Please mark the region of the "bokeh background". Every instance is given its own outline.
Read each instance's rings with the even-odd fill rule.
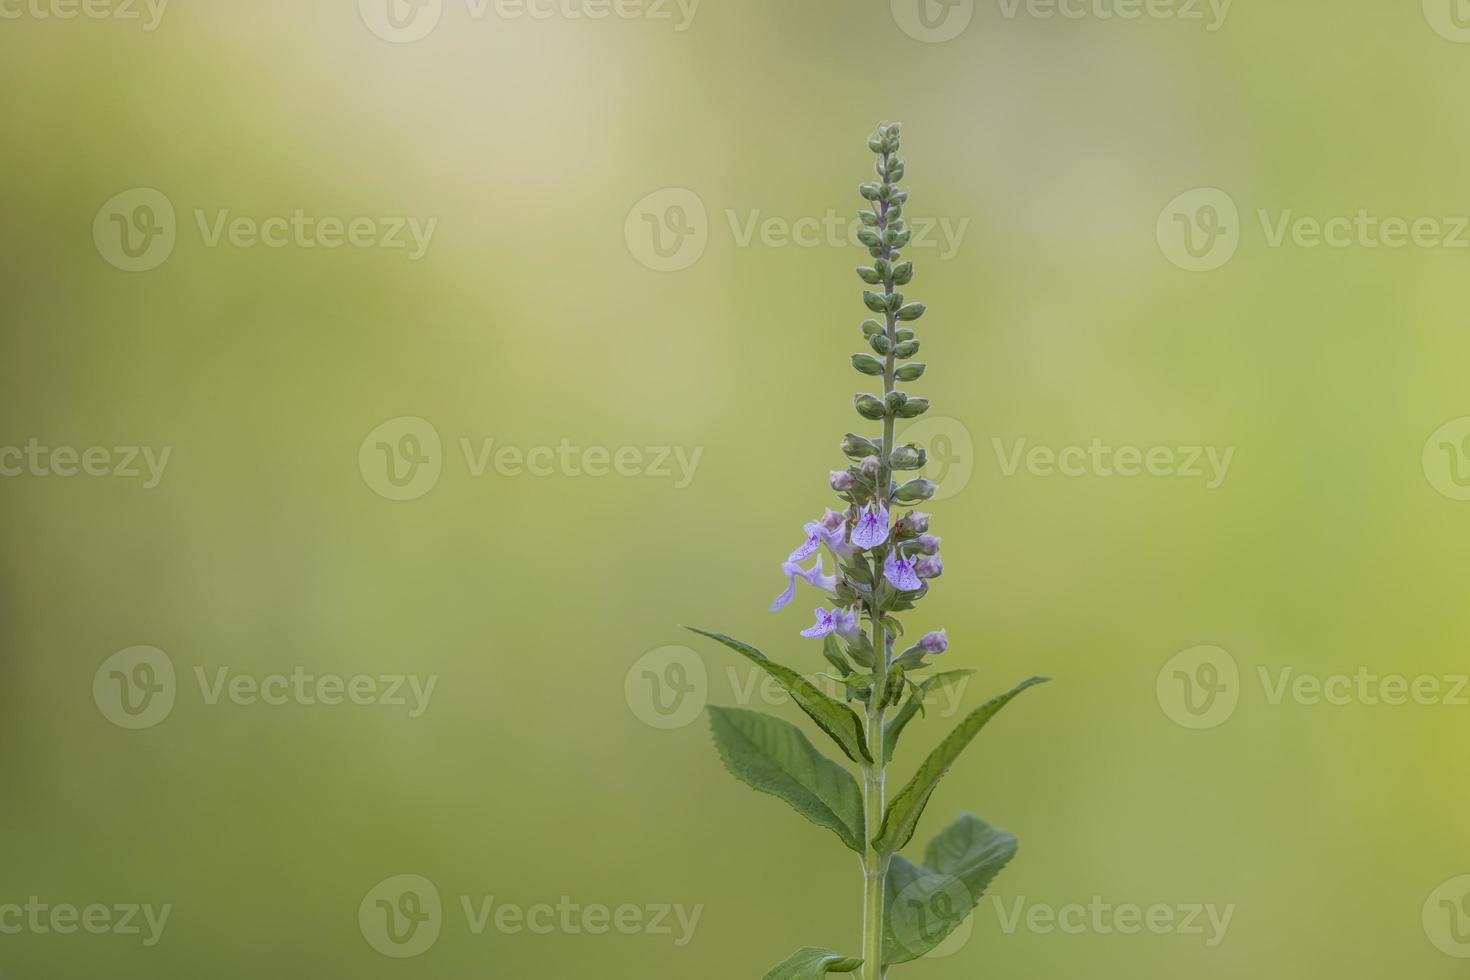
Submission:
[[[1055,676],[989,728],[935,795],[920,840],[967,808],[1019,834],[1022,849],[960,942],[896,976],[1458,978],[1470,971],[1466,742],[1465,532],[1466,280],[1468,13],[1446,2],[1189,4],[1070,6],[1079,18],[1006,2],[632,2],[594,20],[576,0],[551,8],[383,3],[175,0],[152,26],[150,10],[26,2],[0,20],[5,187],[0,447],[106,447],[170,449],[162,478],[74,475],[0,455],[0,903],[171,905],[163,936],[0,932],[5,977],[757,977],[797,945],[858,946],[859,868],[833,838],[723,772],[697,711],[703,701],[766,708],[731,655],[680,630],[681,622],[729,631],[812,673],[825,665],[797,635],[816,596],[769,616],[781,561],[822,506],[857,382],[860,250],[812,223],[855,214],[874,123],[903,119],[912,215],[935,222],[927,246],[912,248],[934,420],[924,434],[949,484],[932,509],[949,570],[911,626],[949,628],[945,666],[975,668],[969,705],[1036,672]],[[694,934],[473,931],[460,901],[528,906],[701,906]],[[437,679],[425,711],[394,704],[243,703],[199,685],[295,672]],[[1234,451],[1224,479],[1005,466],[1019,439],[1027,446],[1206,447]],[[1056,910],[1075,903],[1232,909],[1226,935],[1003,927],[1016,904]],[[443,902],[437,939],[413,959],[382,955],[358,919],[380,884],[401,874],[430,880]],[[392,236],[394,217],[435,223],[426,250],[212,239],[221,214],[257,221],[300,213]],[[1445,240],[1389,247],[1356,229],[1337,247],[1269,238],[1266,218],[1431,218]],[[1269,696],[1282,673],[1441,679],[1429,705]],[[134,729],[118,722],[113,655],[141,646],[171,673],[172,709]],[[469,450],[571,446],[571,464],[473,467]],[[896,778],[954,722],[937,711],[908,730]],[[1203,681],[1213,665],[1222,709],[1192,716],[1176,670]],[[675,712],[654,708],[654,680],[682,680]]]

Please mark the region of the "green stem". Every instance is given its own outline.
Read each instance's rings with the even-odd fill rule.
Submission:
[[[881,557],[875,553],[872,560],[874,589],[870,607],[875,666],[866,715],[869,752],[873,760],[872,766],[863,768],[865,824],[869,841],[876,837],[883,818],[885,805],[885,785],[884,704],[890,653],[888,633],[882,626],[883,613],[876,596],[883,578]],[[863,951],[865,980],[881,980],[886,973],[882,965],[882,946],[886,877],[891,855],[879,853],[869,842],[864,859],[864,906]],[[894,417],[890,411],[884,416],[881,460],[876,478],[876,489],[879,502],[887,509],[890,503],[891,466],[889,460],[894,448]],[[884,395],[892,393],[896,386],[896,359],[891,350],[896,343],[896,315],[890,311],[885,318],[886,335],[891,345],[885,359]],[[877,209],[879,234],[887,227],[888,203],[882,202]],[[893,295],[894,285],[891,274],[884,278],[884,296]],[[891,261],[893,250],[885,247],[883,255]],[[885,152],[883,158],[885,171],[890,156]],[[883,184],[890,184],[885,175]]]

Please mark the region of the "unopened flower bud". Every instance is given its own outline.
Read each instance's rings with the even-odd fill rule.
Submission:
[[[833,490],[839,492],[845,492],[851,489],[854,483],[852,475],[844,470],[839,471],[832,471],[830,474],[830,485]]]
[[[840,447],[845,455],[854,460],[860,460],[866,457],[876,455],[882,450],[870,440],[852,433],[847,433]]]
[[[834,511],[828,508],[819,522],[820,526],[829,532],[833,532],[843,528],[846,522],[846,516],[845,512]]]
[[[863,393],[855,396],[854,404],[859,414],[870,420],[878,420],[884,418],[886,410],[883,401],[870,394]]]
[[[895,470],[913,470],[921,468],[927,460],[927,453],[923,448],[913,445],[904,445],[896,448],[890,455],[890,462]]]
[[[903,520],[906,528],[916,534],[922,534],[928,531],[931,515],[923,512],[914,512],[907,515]]]
[[[926,555],[937,555],[940,547],[940,538],[929,534],[924,534],[918,540],[918,549],[921,554]]]
[[[930,499],[937,489],[937,485],[926,478],[919,478],[904,484],[898,489],[896,499],[903,503],[913,503]]]
[[[861,472],[866,476],[873,477],[877,475],[881,466],[881,459],[877,456],[871,456],[864,459],[860,465]]]
[[[917,646],[927,654],[935,655],[945,652],[948,646],[947,633],[942,629],[927,634],[919,640]]]
[[[943,573],[943,563],[941,558],[937,555],[921,557],[915,567],[916,573],[920,579],[931,579],[940,577]]]

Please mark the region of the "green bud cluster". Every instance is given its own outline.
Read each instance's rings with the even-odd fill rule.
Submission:
[[[900,125],[893,123],[880,126],[867,142],[875,157],[876,181],[862,184],[858,192],[872,207],[858,212],[862,225],[857,238],[868,250],[873,262],[855,270],[862,283],[875,288],[862,292],[863,303],[876,317],[862,321],[861,332],[872,352],[852,354],[852,367],[862,375],[906,382],[916,381],[926,372],[924,363],[909,361],[919,353],[920,344],[911,326],[927,312],[923,303],[909,301],[897,287],[908,285],[914,278],[913,262],[901,258],[901,250],[908,245],[912,235],[903,217],[909,194],[898,186],[906,167],[900,155]],[[881,397],[861,393],[853,400],[856,411],[867,420],[913,419],[929,409],[928,399],[907,397],[889,389]]]

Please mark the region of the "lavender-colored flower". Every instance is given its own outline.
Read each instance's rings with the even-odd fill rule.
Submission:
[[[852,550],[846,541],[843,531],[846,520],[844,513],[827,509],[820,520],[805,524],[803,528],[807,536],[806,541],[788,556],[787,562],[802,562],[817,552],[821,544],[825,543],[838,557],[846,557]]]
[[[851,610],[836,608],[829,611],[818,607],[815,611],[816,621],[814,625],[800,632],[803,637],[818,639],[835,632],[839,635],[849,637],[856,635],[858,628],[857,617]]]
[[[927,634],[919,640],[917,645],[924,653],[936,655],[945,652],[948,646],[947,633],[942,629]]]
[[[917,540],[918,551],[924,555],[938,555],[941,538],[928,534],[924,534]]]
[[[836,587],[836,577],[823,575],[822,566],[822,558],[819,554],[813,566],[810,570],[802,569],[797,562],[786,562],[781,565],[782,573],[788,577],[788,586],[771,604],[770,611],[777,611],[785,607],[794,599],[796,588],[796,580],[799,578],[824,591],[828,591]]]
[[[901,591],[913,591],[921,588],[922,584],[917,575],[915,568],[917,561],[914,557],[900,554],[894,548],[884,560],[884,576],[897,589]]]
[[[852,475],[848,472],[844,470],[830,472],[830,485],[833,490],[839,492],[845,492],[851,489],[854,483]]]
[[[921,557],[914,568],[920,579],[931,579],[939,577],[943,574],[943,561],[938,555]]]
[[[860,548],[867,549],[876,547],[887,541],[889,534],[889,513],[881,503],[873,503],[863,510],[851,535],[852,543]]]

